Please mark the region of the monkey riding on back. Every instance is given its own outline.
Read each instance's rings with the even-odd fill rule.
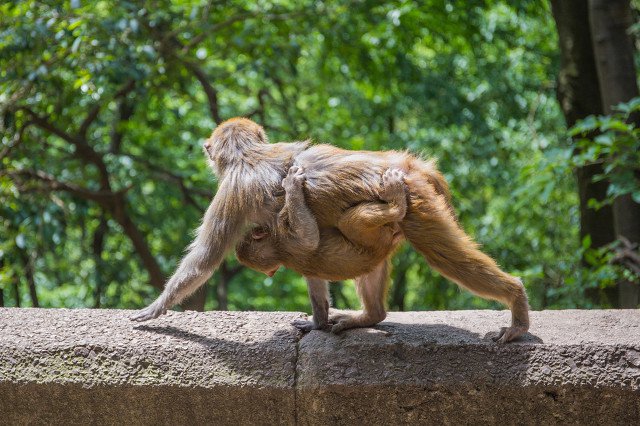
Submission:
[[[529,329],[529,321],[527,296],[521,280],[503,272],[493,259],[480,251],[477,245],[461,228],[450,205],[448,185],[433,163],[405,152],[389,151],[376,152],[343,150],[329,145],[312,145],[308,142],[269,143],[263,128],[249,119],[235,118],[220,124],[205,144],[206,155],[219,180],[218,190],[186,255],[156,301],[133,315],[131,320],[144,321],[157,317],[192,293],[210,277],[225,255],[242,237],[247,225],[272,230],[278,226],[278,218],[284,206],[281,183],[293,165],[304,170],[304,203],[315,219],[320,237],[335,233],[348,210],[359,204],[383,202],[380,196],[382,176],[389,169],[401,171],[406,189],[406,213],[397,223],[403,237],[424,256],[430,266],[459,285],[484,298],[500,301],[509,307],[512,313],[511,325],[500,330],[496,340],[503,343],[517,338]],[[389,277],[389,259],[398,241],[393,238],[378,247],[375,253],[350,264],[341,264],[339,270],[327,262],[299,268],[307,280],[313,312],[313,322],[295,324],[302,329],[325,328],[329,322],[328,281],[322,277],[340,276],[354,279],[364,308],[361,312],[341,317],[341,329],[372,326],[386,317],[384,298]],[[366,235],[370,230],[365,223],[359,232],[355,222],[350,235]],[[352,241],[334,239],[335,251]],[[289,266],[296,270],[295,258]]]

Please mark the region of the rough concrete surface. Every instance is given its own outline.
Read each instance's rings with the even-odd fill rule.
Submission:
[[[509,325],[509,312],[477,311],[392,313],[374,329],[351,330],[339,336],[314,331],[301,340],[297,365],[298,421],[302,424],[356,424],[367,418],[367,424],[543,424],[567,423],[590,424],[640,424],[640,311],[575,311],[531,312],[531,331],[523,340],[505,345],[496,345],[491,339],[500,326]]]
[[[299,334],[289,323],[301,314],[248,312],[171,313],[159,319],[142,324],[128,321],[131,311],[106,310],[0,309],[0,424],[83,424],[95,422],[101,424],[180,424],[184,423],[235,424],[240,420],[253,423],[290,424],[295,416],[295,396],[294,391],[296,348]]]
[[[351,330],[337,336],[317,331],[301,336],[289,323],[302,314],[242,312],[176,313],[142,324],[129,322],[127,311],[86,310],[0,309],[0,424],[183,424],[558,424],[640,424],[640,311],[533,311],[531,332],[518,342],[502,346],[491,341],[491,336],[510,321],[506,311],[477,311],[393,313],[375,328]]]

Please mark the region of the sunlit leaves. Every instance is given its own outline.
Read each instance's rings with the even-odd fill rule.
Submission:
[[[574,164],[580,166],[593,163],[602,163],[604,174],[594,176],[595,181],[606,179],[610,181],[607,194],[607,199],[599,203],[592,202],[593,207],[598,207],[604,203],[612,203],[616,197],[630,193],[634,199],[640,199],[640,178],[637,171],[640,166],[640,130],[636,126],[633,116],[640,111],[640,98],[635,98],[630,101],[616,106],[614,114],[607,116],[590,116],[580,121],[570,130],[570,134],[576,137],[576,152],[573,159]]]

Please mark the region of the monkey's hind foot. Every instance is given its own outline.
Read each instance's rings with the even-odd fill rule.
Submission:
[[[345,330],[355,328],[363,328],[375,326],[377,324],[385,318],[386,314],[381,315],[379,318],[374,318],[368,315],[362,313],[354,315],[343,313],[330,314],[330,322],[335,322],[331,328],[331,332],[334,334],[338,334]]]
[[[382,176],[382,188],[379,195],[381,200],[391,203],[394,203],[405,197],[406,186],[404,181],[405,173],[399,169],[390,168],[386,170]]]
[[[292,325],[302,332],[307,333],[313,330],[318,330],[327,331],[331,330],[331,324],[321,324],[317,325],[312,321],[301,319],[297,319],[291,322],[291,326]]]
[[[510,342],[516,339],[526,333],[529,327],[525,326],[517,325],[519,326],[502,327],[500,331],[497,336],[491,339],[497,343],[502,344]]]

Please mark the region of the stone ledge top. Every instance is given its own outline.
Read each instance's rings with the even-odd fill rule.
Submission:
[[[640,390],[640,310],[566,310],[531,312],[532,326],[529,333],[519,340],[505,345],[496,344],[491,339],[500,327],[509,324],[510,315],[509,311],[450,311],[418,313],[414,312],[392,313],[374,329],[353,330],[344,336],[335,336],[325,333],[314,332],[300,341],[298,364],[298,388],[339,385],[362,386],[431,386],[435,384],[453,387],[470,384],[477,386],[499,386],[509,389],[537,386],[582,386]]]
[[[509,311],[458,311],[390,313],[387,319],[374,328],[350,330],[338,336],[318,331],[303,336],[289,323],[304,314],[268,312],[172,312],[165,316],[142,324],[128,321],[131,311],[115,310],[24,309],[0,308],[0,381],[22,383],[77,383],[85,386],[106,385],[194,386],[198,387],[235,386],[286,388],[340,384],[396,384],[440,381],[454,383],[490,378],[492,382],[515,386],[561,383],[579,385],[599,384],[637,390],[640,386],[640,310],[574,310],[531,312],[531,332],[521,340],[501,346],[490,339],[500,327],[509,324]]]
[[[145,323],[131,322],[128,318],[133,311],[77,309],[34,309],[0,308],[0,382],[8,379],[21,382],[81,383],[87,386],[102,384],[166,385],[207,387],[223,385],[239,385],[292,387],[299,334],[289,323],[302,315],[293,313],[240,312],[172,312],[158,319]]]
[[[184,423],[187,418],[195,424],[356,424],[365,419],[372,424],[467,424],[473,419],[473,424],[637,424],[640,417],[640,310],[556,311],[531,312],[532,331],[519,341],[500,346],[490,339],[500,327],[509,324],[509,311],[394,312],[375,328],[349,330],[338,336],[316,330],[304,336],[289,323],[304,314],[253,312],[172,313],[141,325],[127,320],[132,311],[107,310],[27,309],[0,309],[0,411],[6,424],[85,424],[89,415],[92,422],[102,424],[155,424]]]

